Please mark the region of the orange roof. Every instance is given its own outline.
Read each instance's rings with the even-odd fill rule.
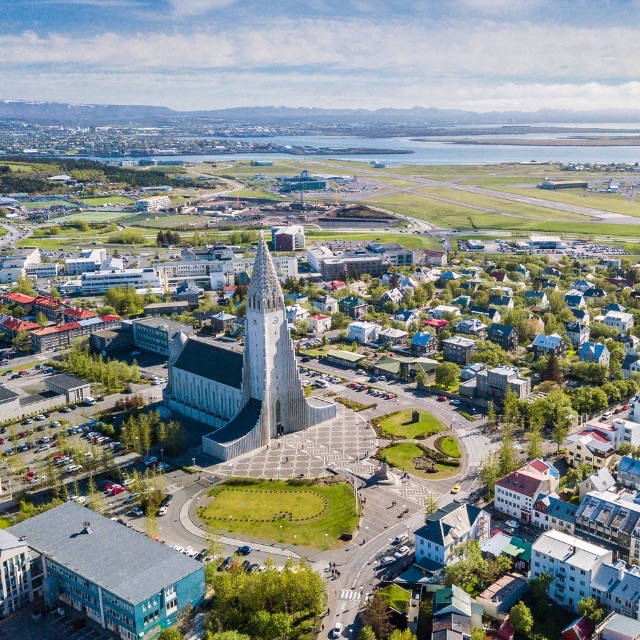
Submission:
[[[16,318],[10,317],[2,321],[2,325],[11,331],[16,332],[22,331],[24,330],[29,331],[40,328],[39,324],[27,321],[23,321]]]
[[[48,335],[56,333],[60,333],[70,331],[76,329],[80,329],[81,325],[76,322],[70,322],[63,324],[49,327],[45,327],[38,330],[31,332],[35,335],[39,336]]]
[[[65,316],[69,316],[78,320],[86,319],[96,317],[98,313],[87,309],[73,308],[65,311],[64,314]]]
[[[31,304],[35,299],[34,297],[24,294],[17,292],[13,292],[15,293],[4,294],[3,298],[19,304]]]
[[[120,320],[120,317],[116,315],[112,314],[108,315],[106,315],[101,317],[101,319],[103,322],[107,322],[116,320]]]

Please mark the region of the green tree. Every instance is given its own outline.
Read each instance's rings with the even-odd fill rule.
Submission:
[[[503,407],[503,419],[506,424],[512,426],[516,426],[520,424],[521,418],[520,409],[518,401],[518,395],[513,391],[508,391],[505,395]]]
[[[495,455],[491,454],[483,461],[479,474],[479,478],[481,485],[486,491],[488,499],[492,499],[494,494],[495,484],[501,477],[499,460]]]
[[[16,350],[24,352],[31,352],[32,348],[32,337],[26,330],[22,330],[17,332],[16,336],[13,338],[12,343]]]
[[[490,430],[493,430],[497,422],[497,417],[494,402],[489,400],[487,410],[487,423]]]
[[[37,313],[36,319],[36,323],[43,327],[43,328],[47,326],[49,322],[47,318],[44,313],[41,311]]]
[[[561,386],[565,380],[559,360],[555,353],[552,353],[548,359],[546,365],[541,373],[541,379],[544,381],[552,381]]]
[[[375,636],[380,640],[384,640],[388,638],[392,630],[391,615],[388,602],[378,589],[369,600],[362,614],[362,621],[365,626],[369,626],[372,630]]]
[[[430,492],[425,496],[424,501],[425,515],[427,518],[436,512],[439,508],[439,504],[440,500],[438,494],[434,492]]]
[[[420,370],[416,373],[416,377],[415,377],[418,389],[419,388],[423,388],[426,386],[427,376],[425,372],[421,370]]]
[[[486,636],[485,630],[480,627],[473,627],[471,630],[471,640],[484,640]]]
[[[455,585],[463,589],[481,580],[488,569],[488,562],[484,559],[477,540],[470,540],[463,542],[455,547],[454,554],[458,559],[445,567],[445,582],[449,585]]]
[[[528,634],[531,630],[533,626],[533,617],[529,608],[521,601],[511,608],[509,615],[509,620],[516,631],[523,634]]]
[[[30,278],[21,276],[19,276],[16,282],[16,284],[12,289],[13,292],[21,293],[27,295],[34,297],[38,297],[38,292],[35,290],[33,282]]]
[[[596,625],[603,620],[606,614],[605,610],[600,604],[596,598],[592,597],[586,597],[579,601],[577,607],[578,613],[586,618],[592,625]]]
[[[364,625],[361,629],[358,636],[358,640],[377,640],[374,632],[372,628],[368,625]]]
[[[517,453],[509,427],[503,427],[501,442],[498,454],[499,466],[499,473],[500,477],[505,476],[517,468],[518,468],[519,464],[516,457]]]
[[[532,460],[544,457],[543,456],[543,437],[540,429],[536,428],[531,430],[528,435],[527,452],[528,459]]]
[[[458,383],[460,374],[460,367],[454,363],[446,362],[437,366],[435,370],[435,381],[438,386],[442,388],[450,388]]]
[[[205,636],[205,640],[252,640],[250,636],[239,632],[235,630],[230,630],[222,632],[214,633],[208,630]]]
[[[391,633],[390,640],[417,640],[416,636],[412,632],[407,629],[402,630],[396,629]]]

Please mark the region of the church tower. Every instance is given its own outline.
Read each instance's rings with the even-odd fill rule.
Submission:
[[[307,412],[304,392],[298,374],[293,343],[288,330],[283,293],[265,240],[261,236],[248,289],[245,325],[245,347],[243,369],[243,405],[252,399],[261,401],[262,407],[260,440],[264,446],[270,439],[283,434],[301,430],[307,427]]]

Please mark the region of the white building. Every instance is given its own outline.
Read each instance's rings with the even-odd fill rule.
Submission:
[[[417,565],[428,566],[429,562],[434,562],[440,565],[445,565],[451,558],[455,547],[465,541],[473,538],[481,542],[488,539],[490,535],[490,515],[480,508],[467,504],[460,504],[450,503],[426,518],[426,524],[415,531],[415,552]]]
[[[321,334],[331,329],[331,317],[327,315],[321,314],[308,316],[309,328],[312,333]]]
[[[614,311],[609,311],[604,317],[604,323],[605,325],[616,329],[619,333],[619,335],[625,335],[628,331],[634,327],[634,316],[630,313]]]
[[[79,257],[66,258],[65,262],[66,275],[80,275],[85,272],[98,271],[102,262],[106,260],[106,249],[90,249],[88,250],[83,250]]]
[[[309,311],[303,307],[297,304],[296,304],[285,307],[285,313],[288,324],[293,324],[298,321],[305,320],[310,316]]]
[[[18,251],[3,258],[0,258],[0,283],[10,283],[15,282],[20,278],[25,278],[28,268],[41,264],[41,258],[39,249],[31,247],[24,247]]]
[[[542,574],[549,574],[555,577],[549,589],[549,599],[562,606],[577,612],[577,605],[583,598],[591,596],[591,581],[603,563],[610,563],[612,559],[612,552],[562,532],[553,530],[544,533],[532,544],[531,569],[531,576],[532,581]]]
[[[624,561],[620,560],[614,564],[603,563],[597,571],[591,583],[592,594],[609,613],[615,613],[624,615],[637,621],[640,617],[640,567],[636,566],[627,569]]]
[[[136,211],[141,212],[158,211],[169,208],[172,204],[169,196],[160,195],[138,200],[135,205]]]
[[[607,468],[613,463],[614,459],[615,447],[609,439],[612,435],[611,431],[607,432],[603,432],[599,430],[589,430],[583,429],[583,430],[568,437],[564,447],[566,452],[565,457],[568,465],[576,467],[583,463],[587,463],[591,465],[596,469]]]
[[[550,464],[540,459],[536,459],[502,478],[495,485],[495,491],[494,508],[503,513],[526,522],[531,522],[534,503],[537,497],[543,493],[550,493],[558,487],[560,474],[557,469]]]
[[[375,323],[371,323],[363,321],[357,321],[349,324],[348,326],[347,339],[350,341],[356,341],[362,344],[370,343],[376,341],[378,336],[378,332],[381,328],[381,326]]]
[[[532,523],[537,527],[543,530],[557,530],[572,533],[575,531],[575,518],[578,506],[574,504],[561,500],[559,496],[555,491],[548,494],[540,494],[535,501],[532,516]]]
[[[318,309],[326,312],[330,314],[336,313],[338,310],[338,301],[331,296],[327,295],[319,297],[313,300],[312,304]]]
[[[25,273],[28,277],[37,279],[52,278],[56,278],[61,273],[62,267],[59,262],[43,262],[25,267]]]
[[[0,530],[0,562],[2,566],[0,573],[0,584],[2,591],[2,597],[0,601],[0,612],[4,618],[33,599],[33,594],[30,555],[26,541],[15,536],[4,530]]]
[[[83,295],[99,295],[105,293],[109,289],[113,287],[131,287],[144,290],[148,288],[157,289],[161,288],[161,282],[154,268],[138,269],[104,270],[83,273],[81,277],[81,290]]]
[[[454,316],[460,316],[460,311],[458,307],[447,305],[439,305],[432,309],[431,314],[434,319],[442,319],[445,314],[450,314]]]

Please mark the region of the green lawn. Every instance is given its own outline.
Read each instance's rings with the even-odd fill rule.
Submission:
[[[420,418],[418,422],[412,422],[412,410],[404,410],[397,413],[385,416],[379,421],[381,428],[383,434],[388,434],[397,438],[413,439],[418,437],[425,438],[445,430],[445,426],[432,415],[422,410],[420,412]]]
[[[59,222],[67,220],[73,221],[76,220],[84,220],[88,222],[106,222],[115,221],[131,215],[130,211],[97,211],[85,211],[57,217],[52,222]]]
[[[335,547],[340,544],[339,537],[344,532],[353,533],[357,523],[352,487],[345,483],[326,484],[319,481],[267,481],[247,479],[235,479],[211,490],[208,495],[213,499],[203,508],[199,508],[198,514],[205,523],[224,534],[230,531],[257,539],[294,544],[315,548]]]
[[[55,200],[49,200],[25,202],[21,203],[26,209],[33,210],[31,209],[47,208],[60,205],[67,206],[77,206],[67,200],[57,199]]]
[[[411,592],[395,584],[390,584],[380,590],[380,594],[384,596],[388,600],[389,604],[392,608],[405,614],[408,612],[411,596]]]
[[[416,235],[410,233],[360,232],[352,233],[348,231],[342,232],[326,232],[308,231],[305,236],[316,241],[334,240],[375,241],[383,243],[397,243],[408,249],[439,249],[441,245],[438,240],[430,236]]]
[[[115,205],[123,204],[124,205],[129,205],[135,202],[132,198],[127,197],[118,195],[114,195],[110,196],[105,196],[90,198],[83,198],[79,200],[87,206],[101,206],[108,203]]]
[[[457,439],[453,436],[441,436],[434,441],[434,445],[436,449],[449,456],[453,458],[460,458],[461,454],[459,446]]]
[[[387,446],[378,452],[380,457],[385,457],[390,465],[400,470],[408,471],[413,474],[422,477],[432,479],[442,479],[450,477],[458,473],[459,468],[436,463],[437,472],[433,473],[428,473],[425,471],[416,469],[414,458],[423,456],[423,451],[414,442],[405,442]]]

